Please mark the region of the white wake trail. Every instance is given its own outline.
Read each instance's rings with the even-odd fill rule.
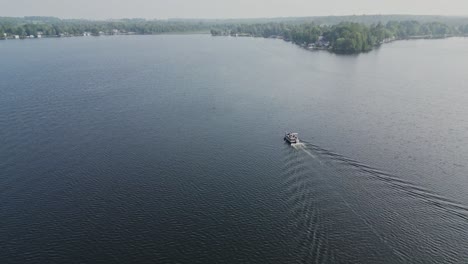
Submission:
[[[306,149],[306,145],[302,143],[298,143],[293,145],[292,145],[295,149],[299,149],[304,151],[306,154],[314,159],[318,160],[320,163],[321,165],[322,163],[322,162],[318,157],[308,150]]]

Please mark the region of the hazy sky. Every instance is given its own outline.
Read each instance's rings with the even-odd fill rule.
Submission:
[[[468,15],[468,0],[130,0],[0,0],[0,16],[28,16],[32,15],[49,16],[55,16],[63,18],[82,18],[99,19],[128,17],[151,18],[242,18],[265,17],[309,16],[324,15],[383,14],[424,14],[447,15]]]

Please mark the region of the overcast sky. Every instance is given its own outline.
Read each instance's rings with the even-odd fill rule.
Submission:
[[[129,17],[148,18],[243,18],[334,15],[389,14],[423,14],[446,15],[468,15],[468,0],[130,0],[0,0],[0,16],[29,16],[33,15],[46,16],[54,16],[62,18],[79,18],[100,19]]]

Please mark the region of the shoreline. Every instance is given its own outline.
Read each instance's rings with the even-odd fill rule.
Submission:
[[[436,36],[432,35],[418,36],[412,36],[404,38],[397,38],[389,40],[386,40],[379,44],[374,46],[368,50],[356,52],[346,52],[334,51],[332,47],[315,47],[311,48],[308,44],[303,44],[297,43],[287,39],[282,38],[277,38],[256,36],[244,34],[236,36],[237,35],[212,35],[212,37],[229,37],[256,38],[271,39],[278,40],[282,40],[286,42],[289,42],[306,50],[311,51],[327,51],[334,54],[343,55],[355,55],[363,53],[367,53],[386,44],[395,42],[399,41],[420,40],[435,40],[439,39],[460,38],[468,38],[468,34],[458,35]]]
[[[107,34],[91,35],[84,35],[80,34],[76,35],[62,35],[64,36],[56,35],[41,35],[40,37],[36,36],[19,36],[17,37],[13,36],[9,36],[0,38],[0,40],[20,40],[41,39],[45,39],[64,38],[95,37],[99,37],[122,36],[144,36],[167,35],[208,35],[211,33],[208,31],[195,31],[193,32],[168,32],[148,34],[132,33]]]
[[[20,40],[43,39],[73,38],[88,37],[100,37],[123,36],[148,36],[171,35],[211,35],[212,37],[257,38],[281,40],[291,43],[299,47],[309,51],[327,51],[334,54],[343,55],[354,55],[369,52],[386,44],[391,43],[398,41],[419,40],[431,40],[455,38],[468,38],[468,34],[459,35],[437,36],[430,35],[422,36],[412,36],[404,38],[400,38],[383,41],[383,42],[379,44],[374,46],[370,49],[365,51],[355,52],[346,52],[334,51],[332,47],[310,47],[309,44],[303,44],[297,43],[287,39],[281,38],[276,38],[257,36],[250,35],[244,34],[240,35],[213,35],[206,31],[195,31],[193,32],[169,32],[150,34],[128,33],[110,34],[88,35],[70,35],[58,36],[60,35],[45,36],[43,35],[39,37],[35,36],[19,36],[21,37],[8,36],[0,39],[5,41],[10,40]]]

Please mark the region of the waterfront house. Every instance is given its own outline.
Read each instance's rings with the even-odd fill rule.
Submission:
[[[320,36],[316,42],[315,45],[315,47],[320,48],[328,48],[330,46],[330,42],[325,39],[325,37],[321,36]]]
[[[392,38],[386,38],[381,41],[380,44],[388,43],[393,41],[397,39],[394,37],[390,37]]]
[[[15,39],[19,39],[21,37],[18,35],[13,35],[14,40]]]

